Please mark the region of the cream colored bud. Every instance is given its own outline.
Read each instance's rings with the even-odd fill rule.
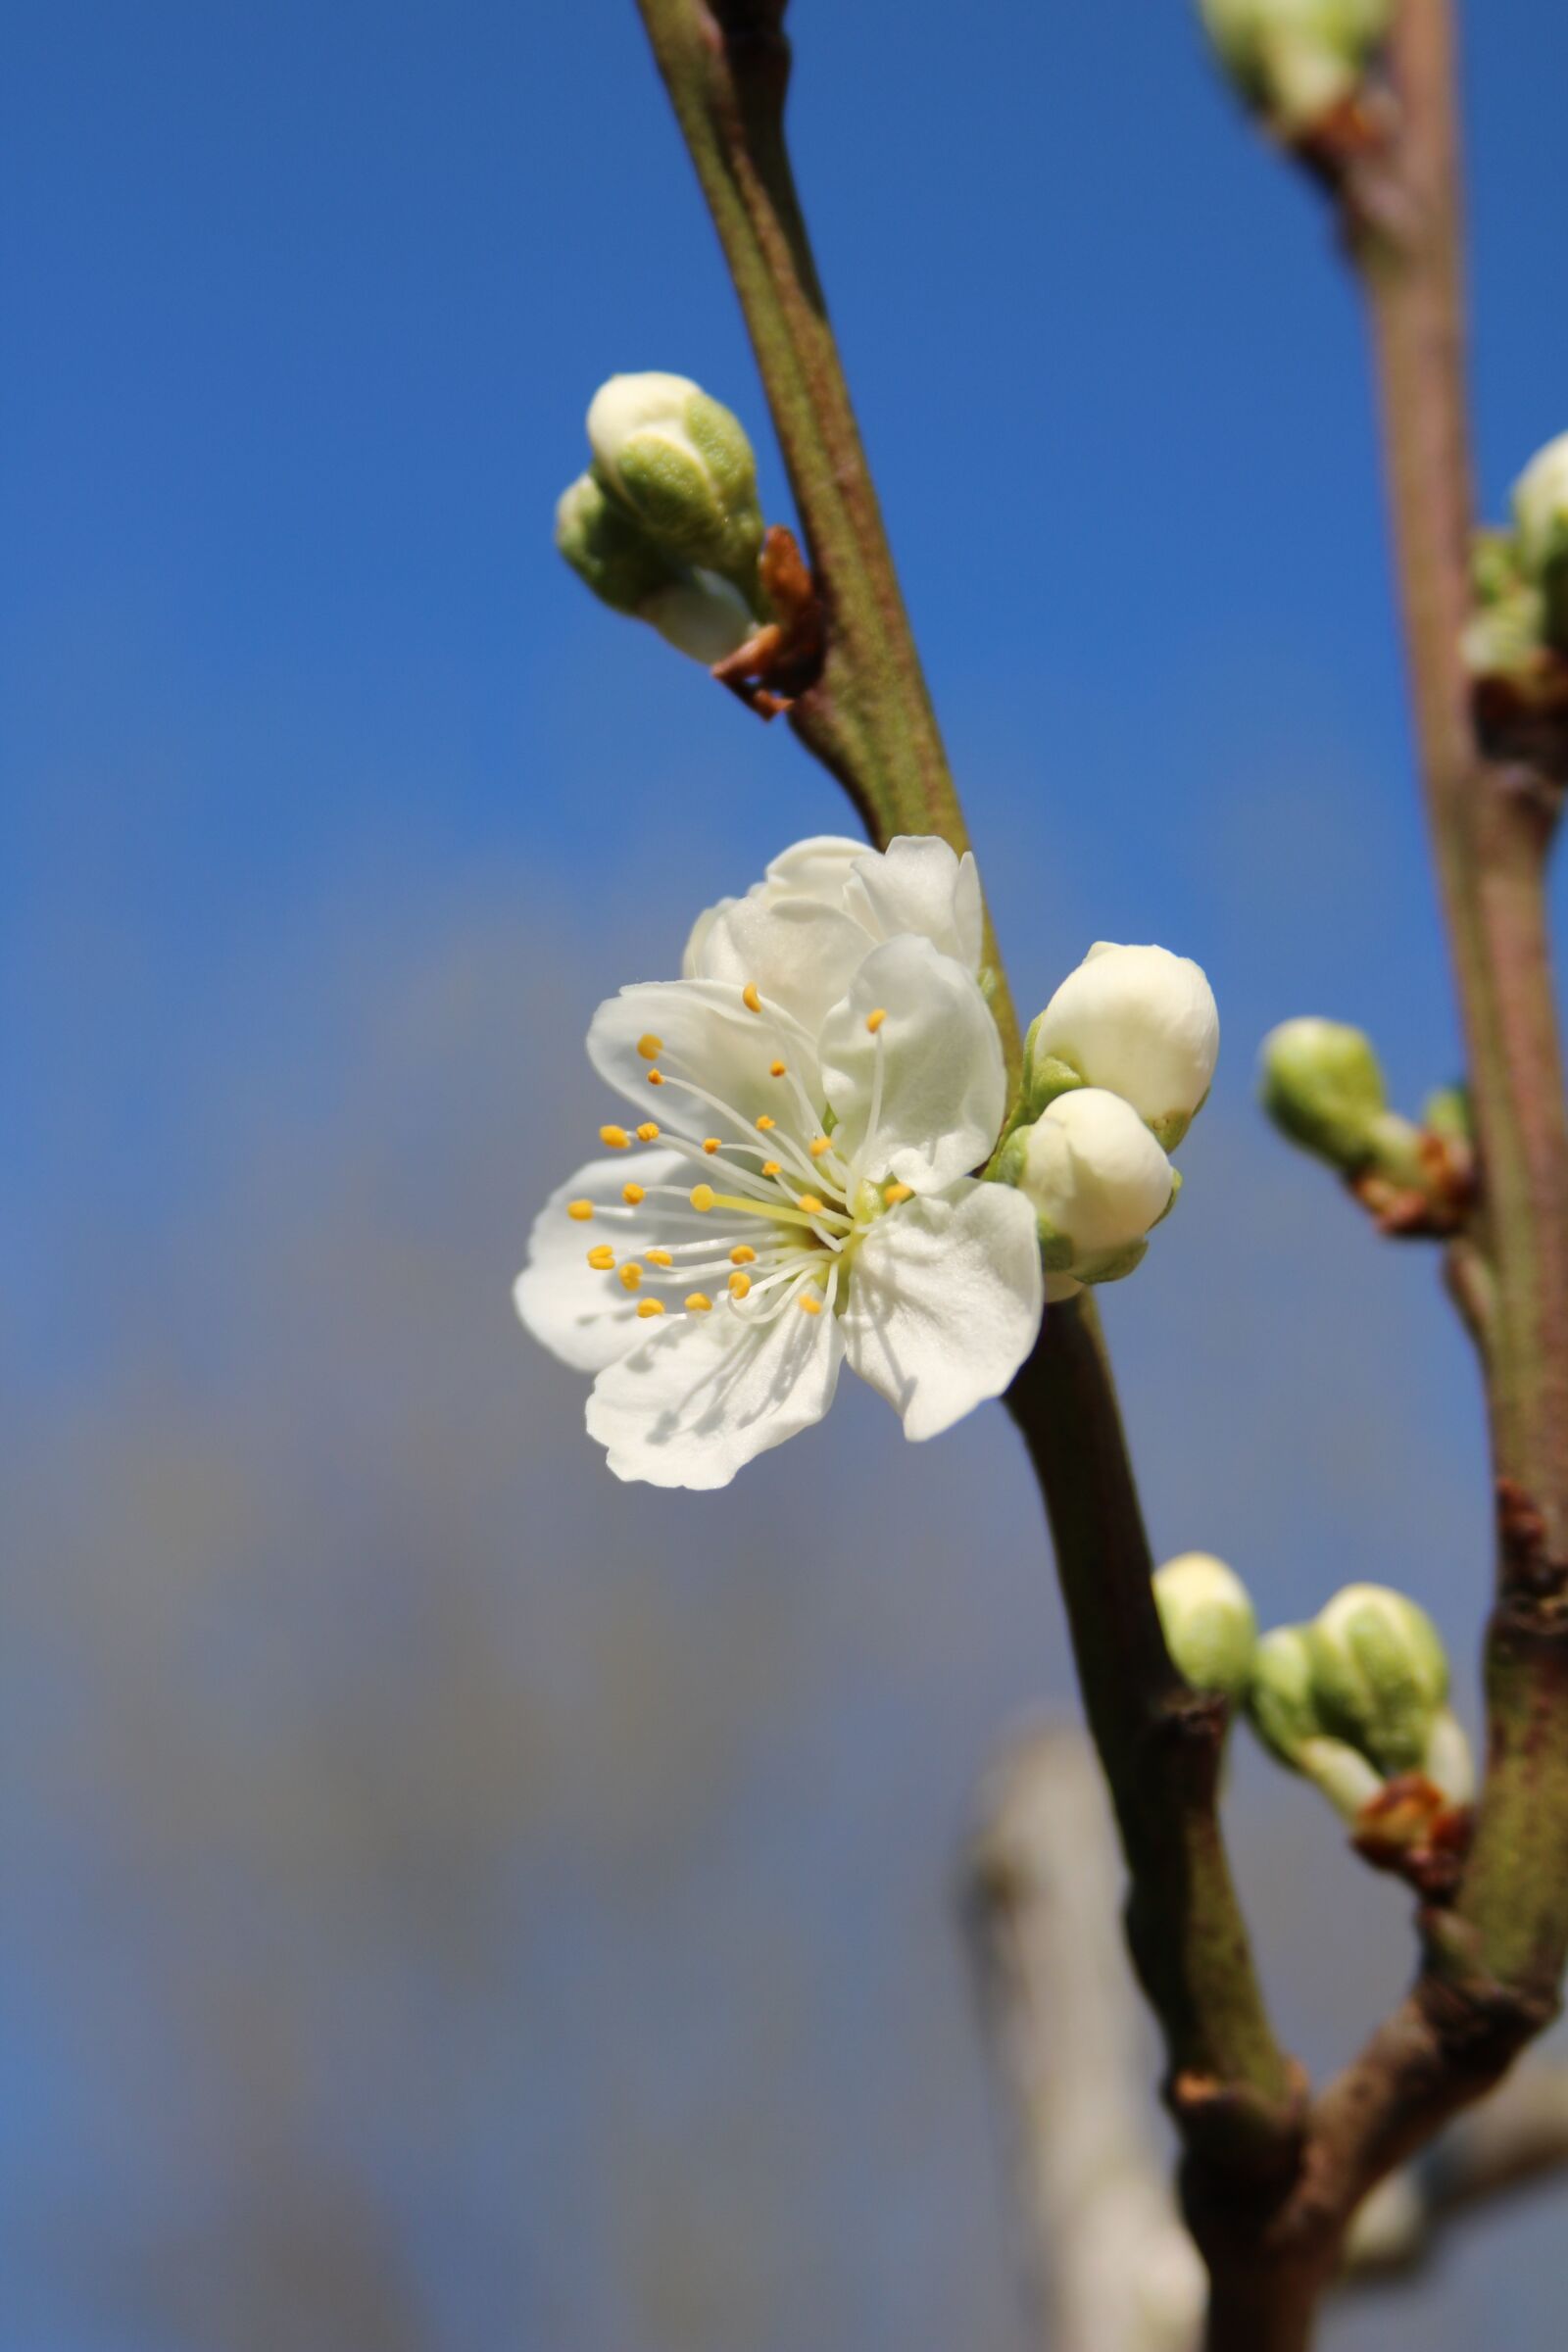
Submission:
[[[1281,1762],[1313,1781],[1341,1814],[1350,1821],[1383,1787],[1382,1777],[1353,1746],[1327,1732],[1317,1699],[1308,1628],[1287,1625],[1270,1631],[1256,1642],[1248,1696],[1248,1714],[1261,1740]]]
[[[1407,1596],[1387,1587],[1356,1583],[1337,1592],[1306,1630],[1316,1705],[1327,1730],[1356,1747],[1386,1779],[1422,1768],[1438,1716],[1447,1698],[1448,1666],[1440,1636],[1426,1612]]]
[[[1528,577],[1539,582],[1548,566],[1568,556],[1568,432],[1547,443],[1529,464],[1514,486],[1513,501],[1520,564]]]
[[[1129,1103],[1104,1089],[1087,1088],[1058,1097],[1035,1122],[1008,1139],[997,1172],[1023,1192],[1037,1210],[1047,1273],[1081,1283],[1119,1279],[1141,1260],[1147,1234],[1169,1208],[1176,1177],[1162,1150]]]
[[[1200,0],[1200,13],[1221,62],[1250,106],[1288,135],[1308,129],[1354,93],[1391,29],[1394,0]]]
[[[764,529],[757,496],[755,456],[740,420],[688,378],[662,373],[614,375],[597,393],[588,412],[587,428],[598,475],[655,542],[679,561],[750,583]]]
[[[1181,1677],[1195,1689],[1219,1691],[1235,1702],[1246,1696],[1250,1684],[1257,1632],[1254,1608],[1244,1583],[1226,1563],[1211,1555],[1196,1551],[1178,1556],[1157,1569],[1153,1579],[1154,1597],[1167,1646]]]
[[[1163,948],[1099,942],[1062,983],[1029,1032],[1024,1084],[1032,1102],[1041,1105],[1075,1084],[1106,1090],[1128,1102],[1167,1152],[1176,1148],[1210,1090],[1219,1045],[1219,1019],[1212,991],[1201,966]]]

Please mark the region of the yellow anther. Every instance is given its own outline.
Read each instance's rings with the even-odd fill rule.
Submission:
[[[662,1267],[672,1266],[672,1257],[669,1250],[660,1248],[650,1248],[643,1253],[648,1264]]]
[[[618,1278],[624,1288],[629,1292],[634,1292],[639,1288],[642,1280],[642,1267],[634,1261],[628,1261],[621,1265],[618,1271]]]
[[[640,1123],[636,1131],[637,1139],[644,1144],[653,1143],[659,1136],[661,1131],[657,1123],[650,1121]]]
[[[701,1293],[693,1293],[687,1297],[684,1302],[686,1309],[691,1312],[704,1313],[711,1310],[712,1302],[710,1298]]]
[[[776,1125],[776,1121],[770,1114],[762,1114],[756,1120],[756,1125],[759,1131],[766,1132],[772,1130]]]
[[[663,1314],[665,1310],[663,1302],[657,1298],[649,1298],[639,1301],[636,1311],[639,1318],[650,1319]]]
[[[655,1087],[662,1086],[665,1081],[662,1073],[657,1069],[650,1069],[647,1074],[647,1080],[650,1085]]]
[[[617,1125],[603,1125],[600,1130],[600,1139],[603,1145],[610,1149],[618,1150],[628,1149],[631,1140],[625,1129]]]
[[[825,1213],[825,1205],[816,1196],[808,1193],[797,1197],[797,1205],[804,1211],[811,1215],[819,1215]]]
[[[643,1058],[650,1061],[656,1060],[662,1048],[662,1040],[653,1033],[646,1033],[637,1042],[636,1053]]]
[[[729,1252],[732,1265],[742,1265],[756,1262],[757,1251],[749,1246],[740,1243]]]
[[[727,1287],[730,1296],[738,1300],[746,1298],[751,1288],[751,1279],[743,1272],[736,1271],[728,1278]]]
[[[749,1010],[755,1013],[760,1013],[761,1009],[760,995],[755,982],[748,982],[743,989],[743,1002]]]
[[[769,1064],[769,1075],[774,1078],[779,1078],[786,1074],[786,1064],[781,1060],[776,1059]]]
[[[566,1213],[571,1220],[581,1222],[590,1221],[594,1214],[594,1205],[590,1200],[580,1199],[570,1201],[567,1205]]]
[[[634,1181],[629,1181],[622,1187],[622,1198],[626,1204],[632,1206],[638,1205],[645,1199],[645,1188]]]
[[[885,1203],[890,1207],[913,1197],[912,1188],[901,1182],[895,1182],[885,1188],[883,1196]]]
[[[879,1007],[873,1009],[866,1017],[865,1024],[866,1030],[873,1035],[881,1028],[887,1016],[885,1008]]]
[[[815,1138],[810,1141],[808,1148],[810,1154],[813,1158],[818,1158],[832,1149],[831,1142],[827,1136],[823,1135]]]
[[[805,1291],[799,1296],[798,1304],[803,1312],[812,1315],[819,1314],[822,1310],[822,1299],[811,1291]]]
[[[776,1177],[782,1172],[780,1163],[775,1160],[763,1161],[760,1173],[764,1177]]]
[[[611,1270],[614,1263],[613,1250],[608,1245],[599,1245],[587,1251],[587,1262],[591,1268],[601,1271]]]
[[[711,1156],[718,1152],[721,1147],[720,1139],[711,1137],[704,1139],[702,1149],[706,1154]]]
[[[700,1212],[711,1209],[716,1197],[711,1187],[700,1183],[692,1189],[689,1197],[692,1207]]]

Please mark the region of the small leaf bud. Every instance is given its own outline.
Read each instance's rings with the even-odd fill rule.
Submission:
[[[1099,941],[1058,989],[1031,1028],[1026,1047],[1024,1089],[1030,1106],[1038,1110],[1071,1087],[1108,1090],[1130,1103],[1165,1151],[1175,1150],[1206,1098],[1217,1058],[1219,1036],[1218,1010],[1205,974],[1196,962],[1156,946],[1127,946]]]
[[[1250,107],[1289,137],[1308,130],[1355,93],[1391,28],[1394,0],[1200,0],[1200,16],[1221,62]]]
[[[682,564],[711,569],[752,589],[764,529],[757,495],[755,457],[743,427],[733,414],[685,377],[653,372],[612,376],[593,398],[586,423],[597,474],[655,543]]]
[[[679,650],[710,667],[735,650],[756,625],[740,592],[714,573],[681,567],[644,532],[638,522],[589,472],[568,487],[557,507],[556,543],[559,551],[596,596],[611,609],[643,619]]]
[[[999,1156],[997,1174],[1022,1191],[1036,1208],[1047,1274],[1072,1278],[1056,1295],[1065,1296],[1080,1283],[1118,1280],[1142,1260],[1147,1234],[1168,1208],[1174,1188],[1174,1171],[1147,1127],[1124,1100],[1101,1088],[1086,1087],[1060,1095],[1033,1123],[1014,1132]]]
[[[1212,1555],[1192,1551],[1171,1560],[1154,1572],[1153,1585],[1155,1601],[1170,1657],[1185,1681],[1195,1689],[1218,1691],[1236,1703],[1249,1691],[1257,1635],[1255,1612],[1246,1588],[1231,1568]]]

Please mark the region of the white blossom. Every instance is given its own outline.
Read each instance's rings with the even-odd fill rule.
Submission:
[[[617,1476],[670,1487],[718,1488],[749,1460],[825,1414],[844,1359],[896,1406],[909,1439],[929,1439],[1006,1386],[1034,1341],[1042,1306],[1042,1278],[1035,1213],[1019,1193],[970,1177],[993,1150],[1005,1107],[1005,1074],[996,1026],[970,967],[908,930],[878,942],[872,929],[901,904],[931,901],[938,862],[918,853],[878,860],[854,844],[806,843],[777,862],[757,895],[711,913],[689,954],[693,977],[626,988],[594,1015],[587,1048],[597,1073],[646,1115],[600,1131],[606,1151],[560,1187],[538,1218],[514,1298],[525,1326],[565,1361],[596,1375],[586,1420]],[[735,964],[745,944],[758,961]]]

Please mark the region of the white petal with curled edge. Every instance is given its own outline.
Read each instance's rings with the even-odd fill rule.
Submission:
[[[573,1369],[595,1373],[645,1338],[647,1326],[635,1314],[638,1297],[660,1297],[668,1304],[695,1287],[677,1265],[667,1272],[648,1267],[637,1295],[628,1294],[614,1271],[596,1271],[586,1262],[590,1249],[609,1243],[618,1263],[655,1246],[672,1250],[692,1242],[711,1243],[712,1219],[692,1209],[687,1200],[647,1198],[632,1210],[623,1205],[622,1189],[629,1179],[644,1187],[691,1183],[691,1162],[676,1153],[652,1150],[591,1161],[554,1192],[536,1219],[530,1237],[528,1262],[513,1288],[518,1317],[534,1338]],[[591,1201],[597,1213],[589,1221],[570,1218],[566,1204],[579,1200]]]
[[[702,943],[697,963],[701,976],[741,986],[752,981],[767,1003],[784,1007],[814,1036],[830,1007],[844,995],[869,946],[863,929],[844,913],[820,902],[803,898],[770,903],[763,897],[736,901],[716,914]]]
[[[1007,1186],[964,1181],[941,1196],[910,1200],[877,1221],[858,1250],[842,1323],[848,1361],[902,1415],[906,1437],[917,1442],[939,1435],[980,1403],[1004,1393],[1033,1345],[1042,1319],[1043,1284],[1036,1221],[1028,1202]]]
[[[995,1023],[974,976],[924,939],[904,936],[871,951],[860,965],[849,992],[828,1015],[818,1041],[826,1097],[836,1115],[835,1146],[866,1177],[890,1174],[921,1191],[939,1190],[983,1162],[994,1146],[1005,1106],[1005,1068]],[[878,1050],[884,1059],[880,1104],[875,1103]],[[880,1010],[884,1016],[874,1033],[866,1024]]]
[[[834,836],[816,836],[793,845],[770,861],[759,893],[775,905],[785,898],[804,898],[838,907],[856,861],[868,854],[865,841]]]
[[[978,871],[971,852],[959,858],[947,842],[935,836],[895,837],[883,855],[861,854],[844,892],[844,906],[875,940],[885,941],[905,933],[922,936],[972,972],[978,969],[982,953],[983,913]]]
[[[807,1315],[792,1304],[763,1324],[724,1306],[658,1328],[650,1339],[600,1373],[586,1407],[587,1432],[608,1448],[608,1466],[618,1478],[663,1487],[708,1490],[725,1486],[745,1463],[818,1421],[831,1404],[844,1348],[837,1318],[831,1313]]]
[[[807,1033],[780,1008],[764,1003],[760,1014],[746,1007],[741,989],[728,982],[693,980],[632,985],[598,1007],[586,1040],[589,1059],[598,1074],[636,1106],[638,1117],[693,1141],[714,1134],[725,1144],[759,1144],[758,1117],[770,1116],[784,1134],[808,1141],[822,1098],[816,1056]],[[653,1060],[638,1051],[644,1039],[659,1041]],[[657,1067],[667,1083],[651,1085],[650,1072]],[[771,1076],[773,1061],[785,1064],[785,1078]],[[803,1108],[796,1085],[804,1089],[809,1109]]]

